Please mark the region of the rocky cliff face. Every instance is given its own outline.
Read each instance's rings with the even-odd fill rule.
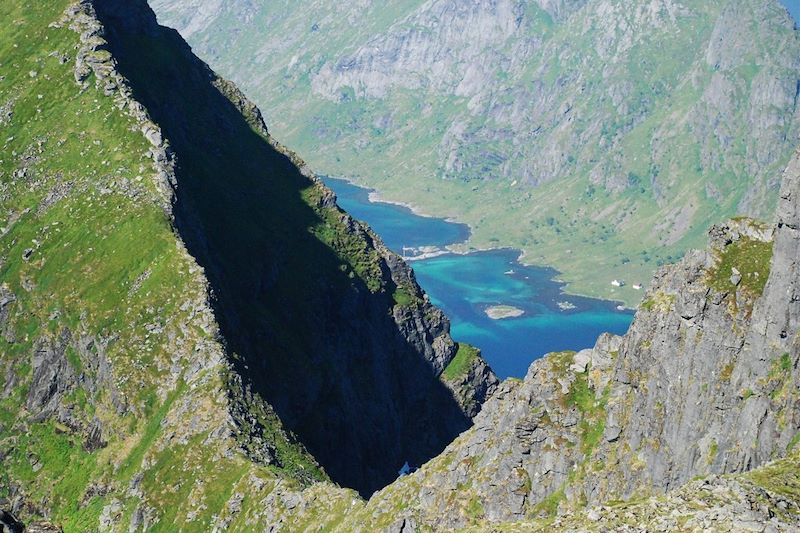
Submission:
[[[4,3],[2,17],[16,22],[0,32],[0,43],[12,53],[0,72],[0,100],[7,109],[1,160],[0,299],[0,429],[0,506],[25,519],[44,517],[69,529],[224,528],[247,494],[287,502],[264,521],[298,520],[296,504],[323,494],[312,515],[359,502],[352,491],[336,488],[329,479],[367,494],[394,479],[403,463],[422,464],[465,428],[498,381],[478,358],[466,374],[442,376],[457,353],[446,317],[429,303],[409,268],[368,229],[335,206],[335,198],[295,155],[271,139],[257,108],[197,58],[175,32],[159,26],[145,2]]]
[[[293,154],[252,132],[254,124],[263,137],[267,132],[255,107],[233,86],[218,79],[207,66],[195,58],[177,34],[158,26],[151,12],[140,16],[141,22],[132,23],[129,4],[108,2],[96,6],[113,57],[158,125],[175,156],[175,225],[188,249],[206,270],[225,341],[247,386],[270,403],[286,426],[294,431],[335,480],[368,494],[392,480],[405,461],[420,465],[470,424],[463,407],[455,402],[449,389],[437,378],[457,353],[446,318],[427,301],[408,267],[368,229],[337,208],[334,197]],[[162,61],[139,61],[143,46],[168,58]],[[240,168],[230,172],[230,160],[240,161]]]
[[[474,228],[471,244],[481,246],[511,245],[524,249],[529,260],[557,267],[577,290],[638,303],[641,294],[629,288],[611,289],[610,279],[648,280],[659,264],[675,262],[688,248],[702,246],[707,228],[737,214],[771,218],[779,186],[778,176],[800,139],[800,109],[797,105],[800,40],[790,17],[777,0],[716,1],[672,0],[541,2],[448,0],[402,2],[382,11],[374,1],[342,6],[321,0],[307,0],[287,6],[268,3],[154,0],[154,7],[166,23],[179,29],[215,67],[236,79],[267,109],[273,129],[306,155],[314,168],[350,176],[377,189],[385,196],[469,223]]]
[[[485,406],[472,427],[419,472],[382,491],[369,503],[378,513],[400,500],[409,504],[408,520],[448,529],[480,522],[517,521],[614,500],[627,500],[675,489],[697,476],[745,472],[784,455],[796,446],[800,432],[799,387],[800,331],[798,199],[800,192],[800,153],[785,171],[776,226],[741,218],[710,230],[710,251],[691,253],[678,264],[659,270],[628,333],[623,337],[602,336],[592,350],[552,354],[534,363],[523,381],[506,381]]]

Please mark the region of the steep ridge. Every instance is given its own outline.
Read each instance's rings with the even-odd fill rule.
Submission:
[[[330,483],[330,479],[368,493],[392,480],[402,463],[421,464],[465,428],[497,381],[479,357],[447,383],[438,378],[460,349],[449,336],[449,324],[417,286],[412,271],[367,228],[337,208],[334,198],[291,152],[271,140],[256,108],[235,88],[197,59],[174,31],[159,27],[145,1],[83,1],[77,4],[12,2],[0,6],[5,25],[0,34],[0,102],[2,122],[0,265],[0,375],[4,376],[0,397],[0,507],[24,519],[47,517],[67,530],[224,528],[232,518],[221,511],[254,494],[286,503],[271,506],[272,520],[337,520],[334,510],[359,504],[357,496]]]
[[[525,380],[507,380],[492,395],[495,379],[478,357],[450,384],[431,379],[458,360],[444,317],[427,303],[408,269],[364,227],[336,208],[331,194],[309,174],[297,158],[270,139],[256,109],[233,86],[215,76],[172,31],[158,27],[143,1],[1,3],[0,54],[0,139],[4,142],[0,164],[0,376],[0,520],[13,524],[5,509],[27,522],[43,517],[67,530],[272,530],[399,531],[458,528],[532,530],[800,527],[798,375],[800,302],[800,154],[785,172],[775,226],[739,219],[712,229],[709,252],[691,252],[680,264],[660,270],[626,337],[602,336],[592,351],[553,354],[533,364]],[[363,429],[389,459],[414,455],[404,442],[391,450],[384,439],[423,420],[442,432],[414,434],[423,449],[481,408],[474,425],[422,468],[376,493],[368,502],[330,482],[327,459],[309,453],[320,434],[282,429],[310,412],[263,387],[269,386],[317,408],[331,408],[338,395],[358,401],[360,392],[402,394],[390,414],[417,416],[405,425]],[[392,376],[377,375],[364,359],[349,365],[346,345],[398,359]],[[354,445],[354,457],[363,443],[337,442],[337,431],[376,419],[351,419],[344,405],[320,431],[329,431],[331,446]],[[270,341],[314,321],[322,329],[304,330],[309,351],[291,351]],[[357,319],[384,344],[363,345],[343,316]],[[264,360],[285,352],[304,361],[302,381],[294,367]],[[397,346],[412,345],[428,371],[413,376],[413,358]],[[287,271],[305,281],[322,280],[312,291],[286,281]],[[326,370],[318,353],[347,367],[347,374]],[[349,479],[383,474],[368,462]],[[283,245],[313,258],[304,264],[279,247]],[[264,367],[295,383],[272,383]],[[376,378],[390,390],[376,392],[367,381]],[[431,406],[410,402],[427,391]],[[260,297],[284,298],[278,310]],[[333,340],[334,347],[321,346],[313,333]],[[333,399],[314,395],[321,390],[338,390]],[[243,326],[255,328],[245,336],[231,335]],[[322,298],[343,297],[344,309]],[[279,228],[298,233],[282,241]]]
[[[525,261],[556,267],[576,292],[639,303],[641,294],[630,285],[650,278],[659,265],[676,262],[689,248],[703,246],[707,228],[737,214],[771,219],[780,183],[777,178],[800,140],[800,109],[796,93],[800,76],[800,34],[779,0],[643,0],[535,1],[411,0],[393,3],[391,10],[381,9],[385,2],[365,1],[346,6],[327,0],[268,2],[197,0],[153,0],[162,22],[181,30],[204,59],[239,83],[267,110],[272,130],[306,156],[313,167],[329,174],[348,176],[381,192],[384,198],[410,203],[427,212],[469,223],[473,230],[469,245],[480,247],[512,246],[526,251]],[[615,278],[628,279],[628,286],[616,289],[608,283]]]
[[[392,480],[405,461],[421,465],[468,425],[468,418],[437,377],[457,353],[445,317],[425,300],[410,271],[397,256],[386,249],[371,232],[335,207],[335,197],[307,171],[297,170],[303,163],[264,142],[266,130],[257,110],[231,85],[219,79],[192,54],[176,32],[158,27],[152,12],[141,15],[148,20],[131,24],[131,5],[106,1],[97,5],[99,18],[106,28],[110,49],[123,76],[131,80],[135,98],[142,102],[162,129],[176,157],[175,224],[188,249],[207,272],[227,349],[236,355],[237,371],[273,406],[285,425],[295,432],[335,480],[368,494]],[[250,125],[235,106],[248,113]]]
[[[516,521],[582,509],[585,505],[639,498],[677,488],[697,476],[745,472],[788,454],[800,441],[800,277],[797,266],[800,261],[800,151],[784,173],[776,226],[745,219],[734,220],[710,230],[710,251],[689,253],[680,263],[660,270],[625,337],[602,336],[592,350],[552,354],[534,363],[523,381],[507,380],[484,407],[472,427],[420,471],[384,489],[371,500],[367,508],[378,514],[405,507],[404,519],[419,524],[448,529],[486,522]],[[782,490],[792,493],[790,524],[799,526],[797,479],[790,479]],[[749,493],[711,478],[710,485],[724,492]],[[777,469],[796,469],[797,453]]]

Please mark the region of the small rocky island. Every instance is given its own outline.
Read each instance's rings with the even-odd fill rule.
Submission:
[[[485,312],[488,317],[495,320],[510,318],[515,318],[524,315],[525,311],[522,309],[508,305],[494,305],[486,308]]]

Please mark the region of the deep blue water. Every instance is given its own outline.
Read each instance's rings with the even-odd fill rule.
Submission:
[[[406,207],[379,202],[370,202],[369,197],[370,190],[359,187],[341,179],[327,177],[323,180],[337,195],[339,205],[353,216],[368,223],[383,240],[388,247],[400,254],[403,247],[416,248],[427,246],[443,247],[453,243],[463,242],[469,237],[470,231],[467,225],[450,222],[442,219],[415,215],[411,210]],[[406,250],[407,256],[412,253]]]
[[[800,24],[800,0],[781,0],[782,4],[786,7],[795,20],[795,25]]]
[[[617,310],[614,302],[568,295],[561,291],[562,284],[552,280],[557,271],[547,268],[524,266],[517,262],[519,251],[503,249],[462,254],[441,253],[437,256],[411,261],[419,282],[435,303],[451,318],[453,339],[477,346],[499,377],[523,377],[532,362],[548,352],[562,350],[577,350],[593,346],[598,335],[606,331],[621,334],[626,331],[632,319],[632,312]],[[354,216],[370,224],[390,248],[406,255],[416,255],[421,247],[441,248],[450,244],[464,241],[469,235],[469,227],[440,219],[418,216],[405,207],[369,200],[369,191],[338,179],[324,178],[325,182],[337,193],[340,205]],[[490,319],[485,310],[493,305],[508,305],[524,310],[525,314],[517,318]],[[567,302],[576,308],[563,310],[558,307],[558,302]]]

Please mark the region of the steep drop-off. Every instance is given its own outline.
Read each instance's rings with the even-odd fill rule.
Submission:
[[[534,363],[523,381],[507,380],[487,403],[471,428],[419,472],[394,484],[369,501],[372,509],[381,510],[402,501],[410,508],[406,519],[440,528],[463,527],[475,523],[517,521],[581,509],[586,505],[633,499],[674,489],[698,476],[745,472],[791,453],[800,439],[800,151],[785,171],[775,226],[740,218],[710,230],[710,251],[692,252],[678,264],[659,270],[625,337],[602,336],[592,350],[552,354]],[[796,477],[773,484],[790,495],[791,509],[779,517],[794,527],[800,526]],[[705,490],[741,496],[749,491],[710,477]],[[796,454],[773,469],[784,473],[798,467]],[[654,501],[665,508],[692,494],[689,488],[668,503]],[[772,517],[766,510],[752,520],[766,522]]]
[[[265,141],[269,137],[258,112],[233,85],[221,80],[199,61],[174,31],[158,27],[151,12],[144,21],[131,21],[131,6],[121,2],[103,2],[96,5],[100,22],[107,28],[106,37],[121,74],[131,82],[134,98],[144,105],[167,139],[175,158],[175,218],[177,231],[207,274],[226,345],[247,385],[271,404],[285,425],[294,431],[335,480],[368,494],[392,480],[405,461],[418,465],[438,451],[469,424],[468,418],[437,377],[457,353],[446,318],[425,300],[408,267],[384,247],[370,231],[337,208],[332,194],[304,169],[302,162]]]
[[[335,198],[295,156],[270,139],[257,108],[195,57],[175,31],[160,27],[144,1],[87,1],[79,2],[8,2],[0,7],[5,24],[0,34],[0,126],[2,130],[0,250],[0,461],[0,506],[25,519],[45,517],[69,530],[225,527],[223,507],[243,491],[293,501],[307,490],[324,491],[328,499],[310,512],[324,514],[359,500],[328,480],[367,494],[393,480],[403,463],[422,464],[466,428],[497,381],[479,357],[446,382],[439,378],[458,353],[446,318],[428,302],[407,266],[364,226],[336,207]],[[289,505],[275,514],[292,514]]]

